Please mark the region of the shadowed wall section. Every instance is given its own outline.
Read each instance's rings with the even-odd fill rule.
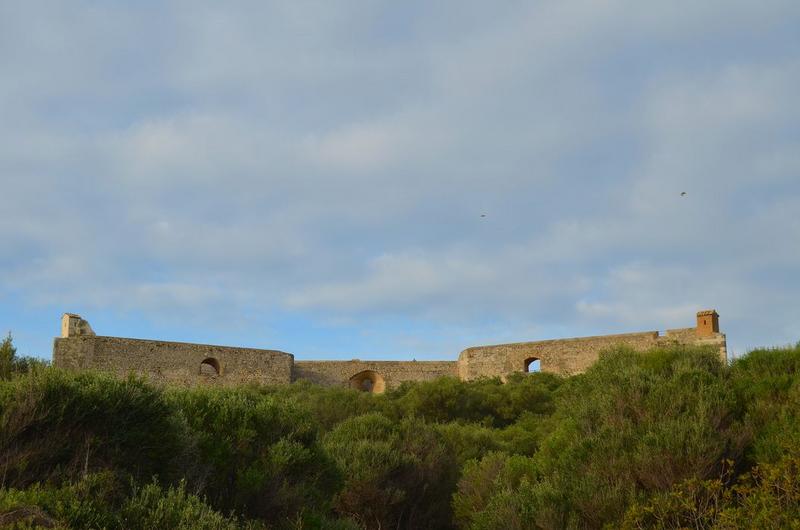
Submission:
[[[375,384],[372,392],[379,393],[386,389],[393,388],[405,381],[428,381],[444,376],[457,377],[457,361],[368,361],[352,360],[350,361],[298,361],[294,362],[293,380],[303,379],[326,386],[350,386],[354,388],[357,383],[359,390],[367,390],[364,386],[364,373],[377,374],[381,379],[383,385]]]

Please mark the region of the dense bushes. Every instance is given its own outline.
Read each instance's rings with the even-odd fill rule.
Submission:
[[[800,520],[800,346],[756,351],[726,367],[713,352],[701,348],[677,347],[642,354],[623,349],[606,352],[587,373],[565,379],[545,374],[518,375],[505,383],[490,379],[467,383],[452,379],[405,385],[379,396],[303,383],[272,387],[158,389],[138,379],[119,380],[96,374],[67,374],[54,369],[12,370],[0,385],[0,523],[26,528],[59,524],[70,528],[457,528],[509,530],[535,528],[703,528],[788,527]]]
[[[126,491],[111,473],[90,474],[75,483],[56,488],[44,488],[38,485],[25,490],[6,489],[0,492],[0,527],[15,525],[21,528],[41,526],[48,527],[62,522],[72,528],[100,528],[126,530],[150,530],[155,528],[217,530],[232,530],[240,527],[237,521],[226,517],[211,508],[196,496],[188,493],[183,482],[173,487],[163,488],[155,482],[133,487]]]
[[[669,488],[672,484],[691,477],[706,478],[715,476],[724,460],[739,457],[746,442],[748,432],[736,421],[737,399],[726,383],[726,372],[712,352],[690,348],[675,348],[655,351],[646,356],[624,349],[607,352],[587,373],[571,378],[557,391],[555,412],[547,423],[551,426],[523,476],[507,471],[514,460],[507,460],[502,467],[493,462],[490,467],[497,468],[497,498],[485,498],[485,507],[475,505],[472,518],[487,527],[508,527],[508,510],[513,511],[520,528],[543,527],[599,528],[610,521],[620,520],[628,505],[643,496]],[[462,481],[463,489],[468,490],[473,479],[469,474],[485,475],[486,468],[468,468]],[[504,508],[495,514],[482,512],[495,510],[498,503]],[[514,479],[503,479],[503,472]]]
[[[324,507],[330,491],[336,491],[338,484],[338,473],[327,455],[318,446],[314,427],[309,414],[290,402],[280,401],[270,396],[263,396],[251,389],[211,389],[171,390],[167,399],[188,422],[197,458],[184,474],[198,491],[203,492],[215,506],[226,511],[233,510],[246,516],[270,520],[279,520],[301,511],[304,506]]]
[[[725,487],[731,476],[727,472],[720,478],[702,481],[697,479],[690,479],[677,484],[668,491],[657,494],[644,503],[631,505],[622,524],[625,529],[665,528],[737,529],[741,528],[768,529],[797,528],[800,523],[800,458],[796,449],[773,464],[764,464],[739,477],[731,487]]]
[[[17,355],[17,351],[13,344],[13,339],[11,333],[8,333],[6,337],[0,342],[0,380],[9,380],[13,375],[27,373],[37,369],[45,367],[47,363],[41,360],[30,357],[21,357]]]
[[[365,528],[445,528],[450,520],[449,505],[458,470],[439,433],[420,420],[410,419],[395,422],[376,412],[345,420],[324,437],[324,446],[345,476],[344,486],[335,496],[335,509],[341,515],[351,517]]]
[[[25,377],[17,378],[0,386],[0,450],[3,482],[6,486],[23,487],[38,481],[68,481],[97,470],[110,469],[146,481],[156,474],[170,480],[181,478],[189,435],[184,418],[176,413],[159,390],[138,379],[119,380],[108,376],[84,373],[72,375],[50,368]]]
[[[545,415],[552,413],[553,409],[552,392],[561,384],[561,378],[551,374],[538,374],[534,377],[524,374],[514,374],[508,384],[504,384],[498,379],[487,379],[479,380],[467,385],[455,378],[445,377],[434,381],[411,384],[406,384],[390,394],[390,401],[387,413],[393,417],[416,416],[430,422],[459,422],[478,423],[492,427],[503,427],[512,424],[522,415],[526,413]]]

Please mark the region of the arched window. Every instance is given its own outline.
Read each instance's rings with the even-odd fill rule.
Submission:
[[[352,376],[349,380],[350,387],[360,391],[374,393],[383,393],[385,389],[385,382],[382,376],[378,373],[371,370],[365,370]]]
[[[524,371],[527,373],[536,373],[541,371],[540,359],[535,357],[530,357],[524,361]]]
[[[217,359],[213,358],[207,358],[201,362],[200,367],[200,374],[207,377],[216,377],[220,375],[221,371],[220,363]]]

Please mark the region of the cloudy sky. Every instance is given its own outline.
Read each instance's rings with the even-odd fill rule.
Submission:
[[[301,358],[449,359],[469,345],[692,326],[697,309],[717,308],[733,352],[800,340],[800,3],[795,0],[651,2],[612,0],[474,2],[456,1],[127,2],[0,0],[0,329],[12,331],[21,354],[49,357],[62,312],[79,312],[102,334],[283,349]]]

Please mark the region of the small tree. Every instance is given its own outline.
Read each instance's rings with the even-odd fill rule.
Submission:
[[[10,379],[14,364],[16,355],[16,349],[13,344],[12,334],[9,331],[7,335],[0,344],[0,379],[6,380]]]

